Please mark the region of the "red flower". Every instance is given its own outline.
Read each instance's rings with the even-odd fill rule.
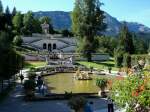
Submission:
[[[108,80],[108,86],[110,90],[112,87],[113,81],[112,80]]]
[[[143,84],[142,86],[140,86],[139,90],[142,91],[144,91],[145,87]]]
[[[119,80],[124,80],[124,77],[120,76],[116,76],[116,79]]]
[[[136,97],[140,94],[136,91],[132,91],[132,96],[135,97],[136,95]]]

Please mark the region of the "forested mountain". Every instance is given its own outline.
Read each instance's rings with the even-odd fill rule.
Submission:
[[[38,18],[43,16],[47,16],[51,18],[52,19],[52,23],[54,28],[59,30],[64,29],[71,29],[71,16],[70,18],[71,12],[57,11],[40,11],[38,12],[34,12],[35,17],[39,17]],[[107,24],[107,28],[105,32],[106,35],[117,35],[119,33],[120,29],[120,27],[123,22],[118,21],[118,20],[107,13],[105,12],[106,19],[105,20]],[[148,34],[150,33],[150,28],[149,28],[146,26],[136,22],[126,22],[126,23],[128,27],[131,32],[139,33]]]

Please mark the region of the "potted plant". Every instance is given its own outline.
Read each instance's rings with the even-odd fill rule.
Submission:
[[[105,97],[106,96],[105,89],[107,86],[107,82],[108,82],[106,78],[100,78],[96,79],[96,84],[100,89],[100,91],[98,93],[99,96]]]
[[[26,96],[26,97],[30,99],[30,98],[34,97],[35,90],[36,84],[34,80],[28,79],[30,80],[26,80],[24,84],[24,88]]]
[[[72,109],[76,112],[84,112],[84,106],[85,106],[87,102],[85,98],[80,96],[76,97],[72,97],[69,101],[68,104],[70,107]]]

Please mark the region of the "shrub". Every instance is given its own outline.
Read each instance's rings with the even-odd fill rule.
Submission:
[[[108,80],[105,78],[98,78],[100,79],[96,79],[96,85],[102,90],[98,92],[98,95],[102,97],[106,97],[107,96],[105,92],[105,88],[107,87]]]
[[[139,106],[142,110],[135,112],[148,112],[147,108],[150,108],[150,77],[147,73],[143,73],[143,78],[142,78],[137,75],[133,75],[129,76],[123,80],[118,80],[114,82],[113,83],[112,88],[110,92],[110,96],[114,101],[117,104],[121,107],[124,108],[126,108],[126,112],[134,112],[137,105],[139,105]]]
[[[21,45],[23,41],[21,37],[22,36],[18,36],[18,35],[14,37],[13,43],[17,46],[21,46]]]
[[[122,67],[123,57],[124,52],[119,50],[120,49],[116,49],[114,52],[115,62],[115,66],[118,67]]]
[[[34,97],[34,95],[36,84],[34,80],[26,80],[24,84],[24,87],[26,98],[30,99]]]
[[[36,84],[34,80],[26,80],[24,83],[24,89],[27,90],[33,90],[34,92],[36,85]]]
[[[68,99],[72,97],[73,96],[72,92],[69,92],[65,91],[65,98]]]
[[[75,112],[77,112],[81,109],[83,109],[87,102],[87,100],[83,97],[79,96],[77,97],[73,97],[69,100],[68,105],[69,105],[71,109],[75,110]]]
[[[131,68],[131,58],[130,54],[126,53],[125,53],[123,57],[123,66],[129,68]]]
[[[107,82],[108,82],[106,78],[98,78],[100,79],[96,79],[96,85],[100,88],[102,89],[107,87]]]

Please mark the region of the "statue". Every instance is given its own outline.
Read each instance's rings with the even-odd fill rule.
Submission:
[[[143,69],[145,65],[145,61],[143,60],[139,60],[137,65],[133,66],[132,68],[134,72],[139,72]]]
[[[78,69],[75,74],[74,77],[75,78],[79,80],[90,80],[93,79],[89,76],[88,72],[83,71],[81,72],[79,68]]]
[[[41,24],[42,29],[43,33],[48,34],[49,34],[49,24],[47,24],[46,22],[43,24]]]

